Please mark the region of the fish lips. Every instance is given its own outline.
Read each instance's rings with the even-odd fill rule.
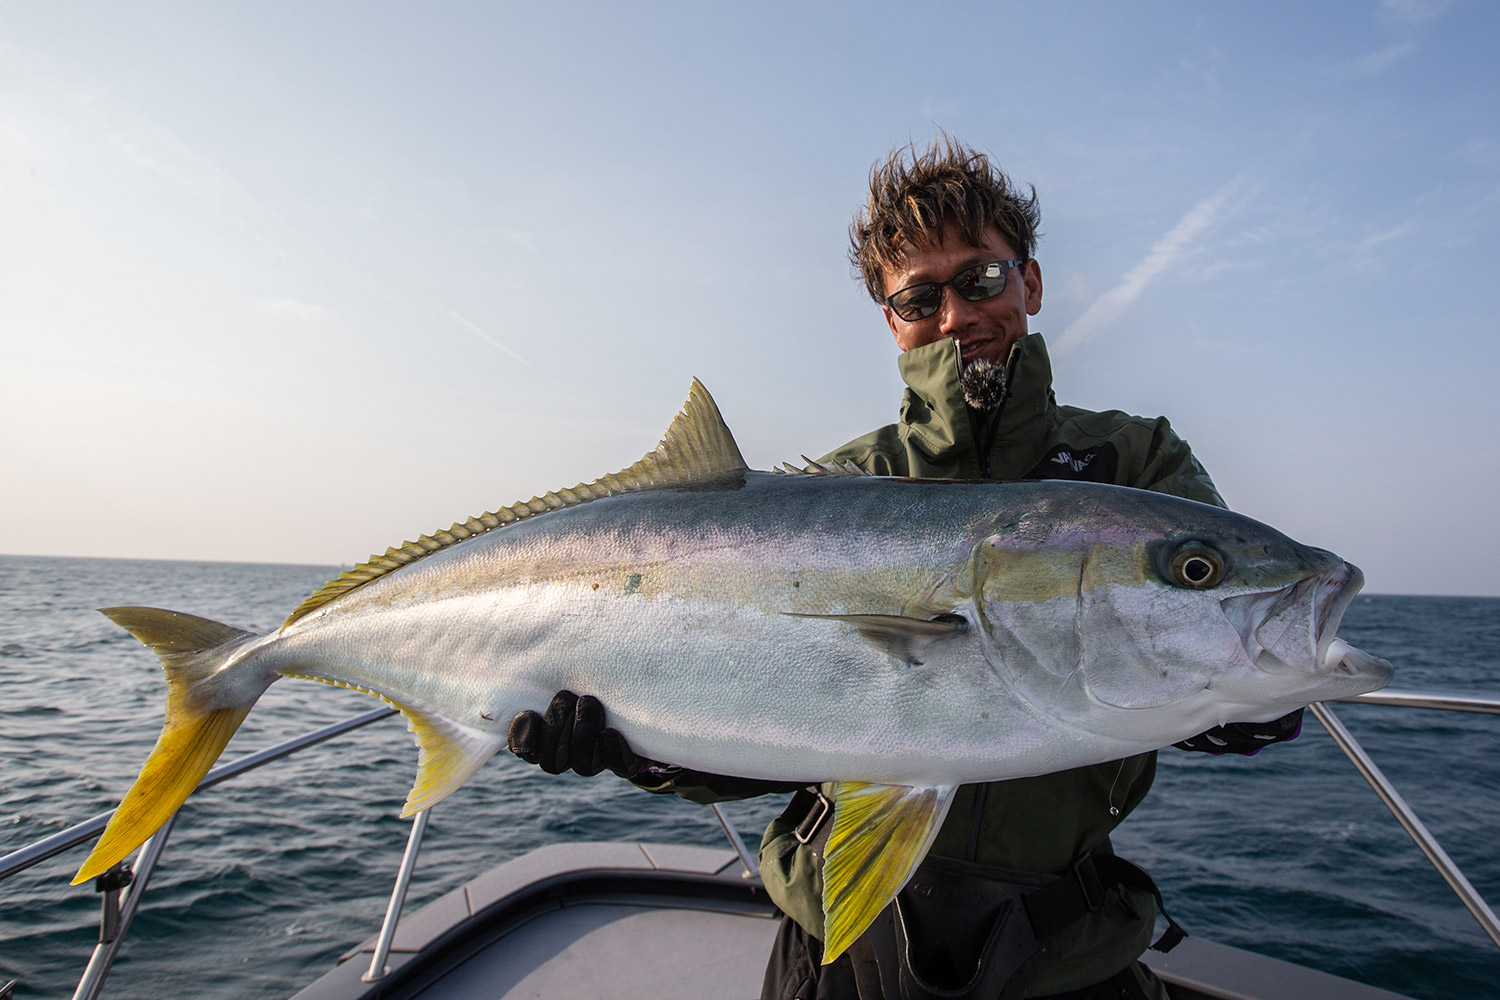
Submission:
[[[1393,677],[1393,668],[1387,661],[1361,651],[1335,635],[1345,612],[1365,581],[1358,567],[1335,558],[1332,566],[1279,590],[1227,598],[1223,603],[1226,618],[1237,627],[1248,658],[1261,670],[1271,674],[1299,674],[1342,681],[1355,693],[1381,688]]]

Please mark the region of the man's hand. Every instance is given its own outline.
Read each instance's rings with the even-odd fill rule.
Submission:
[[[809,783],[768,781],[700,772],[638,756],[619,732],[605,726],[605,711],[598,699],[561,690],[554,696],[544,715],[528,710],[517,714],[509,727],[507,745],[514,755],[555,775],[570,770],[588,777],[607,769],[649,791],[674,793],[693,802],[705,803],[741,799],[764,794],[794,791]]]
[[[1288,741],[1296,737],[1301,731],[1303,709],[1298,709],[1279,719],[1264,723],[1229,723],[1175,744],[1177,748],[1188,751],[1206,752],[1217,755],[1227,754],[1254,755],[1262,748],[1273,743]]]
[[[553,698],[544,715],[528,710],[517,714],[510,725],[506,744],[513,754],[553,775],[572,770],[583,776],[593,776],[606,769],[624,778],[634,778],[653,762],[637,757],[619,731],[606,727],[604,707],[596,698],[587,695],[580,697],[569,691],[560,691]]]

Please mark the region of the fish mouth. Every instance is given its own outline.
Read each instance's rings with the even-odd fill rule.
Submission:
[[[1303,673],[1378,680],[1381,687],[1394,673],[1389,662],[1364,652],[1335,636],[1343,616],[1364,583],[1364,576],[1357,566],[1337,559],[1329,568],[1276,591],[1232,598],[1224,602],[1226,617],[1237,625],[1247,654],[1257,667],[1271,673]]]

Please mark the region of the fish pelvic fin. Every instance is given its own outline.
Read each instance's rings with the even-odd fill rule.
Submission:
[[[952,804],[957,786],[932,786],[914,787],[847,781],[835,784],[833,825],[825,850],[823,873],[824,945],[822,965],[835,961],[867,928],[903,888],[926,855]]]
[[[283,628],[348,592],[441,549],[517,521],[616,494],[666,487],[746,470],[748,466],[708,390],[695,377],[690,388],[689,397],[655,449],[630,467],[586,484],[582,483],[473,517],[379,553],[329,581],[302,602],[283,623]]]
[[[178,809],[210,769],[260,695],[274,678],[246,680],[234,671],[230,660],[245,644],[259,638],[256,634],[192,615],[146,607],[112,607],[100,611],[160,656],[168,685],[164,727],[137,778],[117,808],[72,883],[79,884],[107,871],[152,835]]]

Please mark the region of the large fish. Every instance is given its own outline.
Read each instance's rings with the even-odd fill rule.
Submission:
[[[401,709],[417,737],[420,767],[403,816],[440,802],[504,745],[510,718],[565,689],[600,697],[613,724],[642,755],[705,771],[769,779],[838,782],[825,863],[826,962],[838,957],[905,883],[930,846],[959,784],[1047,773],[1159,748],[1228,721],[1268,721],[1307,703],[1373,690],[1389,681],[1391,666],[1334,637],[1341,616],[1363,580],[1357,568],[1233,512],[1152,492],[1075,482],[978,483],[875,478],[815,465],[811,475],[750,472],[709,395],[698,382],[658,448],[623,472],[470,520],[374,557],[313,593],[274,634],[258,635],[189,615],[133,606],[103,611],[160,655],[168,682],[166,721],[159,740],[75,881],[99,875],[142,842],[182,804],[266,687],[285,676],[363,690]]]

